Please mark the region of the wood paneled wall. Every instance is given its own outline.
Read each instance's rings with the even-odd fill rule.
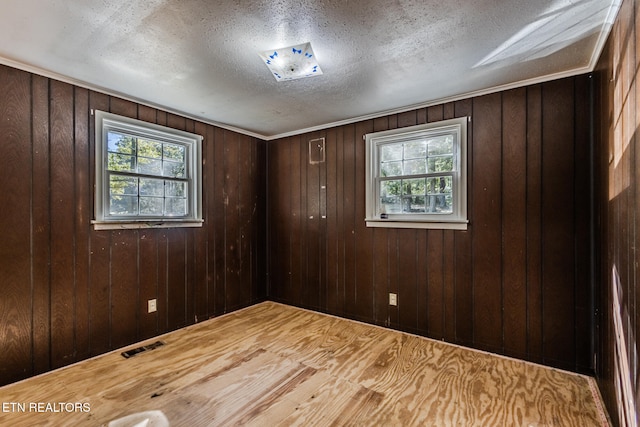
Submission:
[[[270,142],[268,146],[269,254],[269,294],[271,299],[549,365],[584,372],[592,370],[591,336],[590,239],[590,76],[580,76],[397,114]],[[462,116],[470,116],[468,197],[470,223],[467,231],[369,228],[365,227],[365,154],[363,134]],[[308,163],[308,140],[326,137],[326,163]],[[388,292],[398,293],[398,307],[388,306]]]
[[[0,216],[0,385],[14,381],[77,361],[265,299],[266,198],[265,142],[148,107],[0,65],[0,196],[3,204]],[[94,122],[91,109],[103,110],[203,135],[204,213],[205,223],[203,228],[94,231],[90,222],[93,217],[94,152]],[[158,312],[147,314],[147,299],[157,298]]]
[[[599,347],[596,373],[601,391],[614,425],[624,425],[619,416],[619,407],[616,397],[615,346],[612,271],[615,267],[619,275],[622,307],[621,316],[628,347],[627,352],[632,371],[630,377],[637,413],[640,413],[640,365],[635,354],[638,349],[638,334],[640,330],[640,316],[638,310],[638,303],[640,279],[640,256],[637,249],[640,245],[640,149],[638,145],[638,129],[640,125],[640,85],[638,81],[640,66],[640,19],[639,2],[635,0],[624,0],[600,60],[595,74],[598,87],[596,102],[599,143],[597,147],[597,167],[599,212],[598,221],[598,234],[601,257],[599,265],[599,290],[598,307],[601,314],[598,325]]]

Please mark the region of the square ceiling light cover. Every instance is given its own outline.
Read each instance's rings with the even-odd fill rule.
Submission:
[[[262,52],[260,56],[271,71],[277,81],[285,81],[321,75],[322,72],[317,62],[310,43],[301,44]]]

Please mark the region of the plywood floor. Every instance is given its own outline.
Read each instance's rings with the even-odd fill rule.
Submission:
[[[140,411],[161,410],[173,426],[204,426],[243,425],[268,426],[287,425],[316,426],[333,425],[435,426],[571,426],[582,427],[606,425],[590,378],[445,344],[439,342],[270,302],[266,302],[168,334],[160,338],[166,345],[126,359],[114,352],[53,372],[0,388],[0,425],[17,426],[50,425],[106,425],[112,420]]]

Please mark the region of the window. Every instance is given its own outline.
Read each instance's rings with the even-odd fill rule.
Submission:
[[[158,227],[190,227],[202,225],[201,193],[201,136],[96,110],[96,151],[96,156],[95,229]]]
[[[366,192],[367,226],[376,227],[467,229],[466,190],[466,139],[468,117],[461,118],[374,133],[365,135],[367,160],[366,169]]]

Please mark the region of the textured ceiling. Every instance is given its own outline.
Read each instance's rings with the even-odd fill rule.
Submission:
[[[355,1],[267,0],[263,1],[157,0],[47,0],[3,0],[0,6],[0,63],[17,67],[131,99],[267,139],[438,102],[554,78],[591,71],[622,0],[369,0]],[[324,75],[305,79],[277,83],[258,55],[262,51],[311,41]]]

